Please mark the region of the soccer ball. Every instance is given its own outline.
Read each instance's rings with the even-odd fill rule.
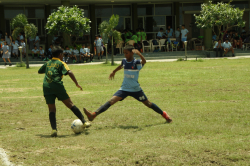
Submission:
[[[83,126],[83,124],[81,120],[79,119],[77,119],[73,121],[71,125],[71,127],[72,131],[76,134],[78,134],[84,131],[82,130],[84,129]]]

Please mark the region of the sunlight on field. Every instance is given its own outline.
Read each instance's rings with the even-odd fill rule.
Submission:
[[[0,147],[8,153],[10,161],[15,164],[26,165],[136,165],[248,165],[250,160],[249,107],[250,59],[243,59],[233,60],[221,59],[219,60],[206,60],[202,62],[191,62],[147,63],[141,72],[139,81],[145,93],[150,100],[169,113],[173,120],[173,124],[166,124],[163,118],[137,101],[130,97],[123,101],[113,106],[105,113],[97,117],[90,128],[80,135],[75,135],[70,128],[71,122],[76,119],[73,113],[60,102],[56,101],[57,109],[58,138],[50,138],[51,129],[49,122],[48,108],[43,97],[42,87],[43,75],[37,75],[38,68],[25,69],[16,67],[5,69],[0,69],[0,142]],[[83,92],[78,90],[68,76],[63,78],[66,89],[75,105],[81,109],[85,107],[94,111],[107,101],[120,87],[123,77],[123,71],[118,72],[114,81],[109,81],[108,76],[115,67],[104,65],[94,65],[92,66],[69,66],[76,76],[83,88]]]

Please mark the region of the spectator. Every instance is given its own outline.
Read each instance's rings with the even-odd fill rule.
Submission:
[[[10,56],[9,47],[6,41],[5,41],[3,46],[2,47],[2,52],[3,56],[2,57],[5,63],[5,67],[7,64],[5,59],[6,57],[9,63],[9,66],[12,66],[10,59],[9,60]]]
[[[241,47],[242,49],[242,40],[240,35],[238,35],[237,31],[234,36],[234,45],[236,49],[238,45],[240,49]]]
[[[19,44],[15,42],[17,41],[13,40],[12,44],[13,48],[12,55],[14,58],[18,59],[18,50]]]
[[[234,40],[233,30],[232,32],[231,30],[227,36],[227,37],[229,41],[229,42],[233,42]]]
[[[225,52],[224,55],[225,57],[226,55],[229,51],[232,51],[232,55],[234,58],[235,54],[234,56],[234,50],[230,42],[229,41],[228,37],[225,42],[224,42],[222,46],[223,46]]]
[[[167,31],[166,29],[166,34],[168,37],[169,38],[173,38],[173,29],[170,27],[172,26],[168,26]],[[169,30],[169,31],[168,32],[168,30]]]
[[[157,35],[158,40],[159,39],[162,39],[164,36],[163,32],[163,28],[160,28],[160,30]]]
[[[187,36],[189,33],[189,32],[185,27],[185,25],[182,25],[181,36],[183,44],[183,49],[184,47],[184,42],[187,41]]]
[[[104,51],[104,42],[102,42],[101,47],[101,57],[103,57]],[[100,36],[99,34],[99,38],[102,40],[101,34]]]
[[[35,43],[33,44],[35,44],[38,49],[40,44],[40,39],[38,35],[38,33],[35,38]]]
[[[142,41],[145,40],[147,40],[147,36],[146,33],[145,33],[143,28],[141,28],[141,35]]]
[[[180,42],[180,29],[179,26],[175,32],[175,37],[177,42]]]
[[[71,58],[73,59],[73,63],[77,62],[77,58],[80,54],[79,55],[79,51],[76,46],[75,44],[74,47],[74,48],[72,52]],[[75,60],[75,61],[74,62],[74,60]]]
[[[103,44],[103,40],[100,38],[98,37],[100,36],[96,35],[96,39],[94,43],[94,44],[96,47],[96,51],[98,55],[98,60],[100,60],[101,46]],[[101,58],[102,60],[102,55]]]
[[[83,43],[81,50],[80,48],[80,61],[81,63],[81,58],[83,58],[83,62],[84,64],[84,59],[86,55],[86,51],[85,46]]]
[[[22,47],[22,54],[25,59],[26,55],[26,43],[24,42],[24,38],[23,40],[22,38],[20,46],[21,44]]]
[[[212,40],[215,41],[217,40],[217,36],[215,32],[213,32]]]
[[[86,61],[86,63],[89,58],[91,63],[92,61],[93,63],[93,55],[94,54],[90,53],[90,45],[88,45],[86,49],[85,47],[86,52],[86,56],[84,57],[88,58]]]
[[[52,50],[53,46],[54,45],[50,44],[50,48],[48,50],[47,55],[49,59],[52,59]],[[63,47],[62,46],[62,48],[63,48]]]
[[[138,42],[136,33],[131,37],[131,41],[132,39],[135,43],[134,42],[134,47],[139,50],[138,45],[138,43],[136,42]]]
[[[8,35],[7,31],[5,35],[5,40],[7,43],[7,45],[10,45],[12,40],[12,37],[9,35]]]
[[[125,43],[126,43],[131,39],[132,35],[132,34],[129,30],[125,29],[124,33],[126,33],[124,35],[125,39]]]
[[[39,57],[39,48],[38,50],[36,45],[33,50],[32,48],[32,54],[33,60],[35,56]]]
[[[24,41],[24,35],[23,37],[22,33],[19,33],[19,38],[18,36],[19,44],[20,46],[23,39]]]
[[[218,51],[220,51],[220,57],[224,56],[223,55],[224,49],[223,48],[221,39],[219,39],[217,43],[216,43],[214,47],[214,51],[216,51],[216,57],[218,57]]]
[[[136,31],[137,39],[137,43],[140,44],[142,40],[141,35],[140,29],[138,27]]]
[[[66,63],[68,63],[69,58],[72,54],[72,53],[68,46],[65,46],[66,50],[64,50],[64,51],[63,55],[64,53],[63,61]]]
[[[41,60],[45,61],[48,60],[46,56],[45,57],[45,53],[42,45],[41,47],[40,45],[39,49],[39,53]]]

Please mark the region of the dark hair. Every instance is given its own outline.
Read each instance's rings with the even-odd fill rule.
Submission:
[[[220,39],[218,39],[218,41],[223,41]]]
[[[229,40],[227,37],[225,40]]]
[[[58,57],[62,52],[63,54],[63,51],[60,46],[54,46],[52,50],[52,56],[54,57]]]
[[[99,35],[95,35],[95,37],[99,37]]]
[[[81,45],[85,47],[85,44],[83,44]]]
[[[43,48],[43,46],[40,46],[40,48]]]
[[[53,44],[50,44],[50,46],[53,46]]]
[[[66,48],[68,48],[67,44],[65,47]]]
[[[182,26],[185,27],[184,23]]]
[[[77,47],[75,44],[74,47]]]
[[[35,44],[34,47],[37,47]]]
[[[144,31],[143,27],[142,29],[141,27],[141,31]]]
[[[163,28],[160,28],[160,30],[163,30]]]
[[[134,47],[133,45],[126,45],[124,48],[124,50],[129,50],[127,51],[133,52],[131,51],[135,48]]]

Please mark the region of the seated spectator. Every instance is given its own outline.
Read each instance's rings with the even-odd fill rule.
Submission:
[[[215,32],[213,32],[212,40],[215,41],[217,41],[217,36]]]
[[[164,33],[163,32],[163,28],[160,28],[160,30],[157,35],[157,39],[161,39],[165,37]]]
[[[22,48],[22,54],[24,57],[25,59],[26,55],[26,43],[24,42],[24,38],[23,40],[22,38],[21,43],[20,45],[24,48]]]
[[[240,48],[242,47],[242,40],[240,35],[238,35],[237,31],[234,36],[234,46],[237,47],[237,45],[239,49]]]
[[[71,57],[73,61],[73,63],[76,62],[77,62],[77,56],[81,55],[80,54],[79,51],[76,46],[75,44],[73,51],[72,50],[72,54]],[[76,61],[74,61],[74,60],[75,60]]]
[[[13,48],[12,55],[14,58],[18,59],[18,50],[19,44],[15,42],[17,41],[13,40],[12,44]]]
[[[45,53],[43,47],[44,46],[40,46],[39,48],[39,52],[41,60],[46,61],[47,59],[46,55],[45,57]]]
[[[168,43],[172,42],[169,40],[174,37],[169,35],[172,35],[172,33],[170,33],[170,29],[167,30],[168,35],[167,37]]]
[[[145,33],[143,28],[141,28],[140,31],[141,31],[141,35],[142,41],[145,40],[147,40],[147,36],[146,33]]]
[[[224,50],[223,45],[221,39],[219,39],[217,43],[215,45],[213,50],[216,51],[216,57],[218,57],[218,51],[220,51],[220,57],[224,56],[223,55]]]
[[[136,39],[138,39],[136,34],[135,34],[131,37],[131,41],[132,39],[135,43],[134,42],[134,47],[139,50],[138,44],[138,40]]]
[[[87,58],[86,61],[87,62],[89,58],[90,62],[93,62],[93,55],[94,54],[90,53],[90,45],[87,45],[87,48],[85,48],[86,55],[85,58]]]
[[[84,64],[84,59],[86,55],[85,45],[83,44],[81,49],[80,50],[80,64],[81,62],[81,58],[83,58],[83,62]]]
[[[49,59],[52,59],[52,50],[53,46],[54,45],[50,44],[50,48],[48,50],[47,55]]]
[[[235,54],[234,56],[234,50],[230,42],[229,43],[229,39],[225,39],[227,40],[223,43],[222,47],[223,46],[225,52],[224,55],[225,57],[226,55],[229,51],[232,51],[232,55],[234,58]]]
[[[175,32],[175,37],[177,42],[180,42],[180,29],[179,26]]]
[[[69,58],[72,54],[72,53],[68,46],[65,46],[66,50],[64,50],[63,55],[64,53],[63,61],[66,63],[68,63]]]
[[[39,48],[38,50],[36,45],[33,50],[32,48],[32,54],[33,60],[35,56],[39,57]]]

